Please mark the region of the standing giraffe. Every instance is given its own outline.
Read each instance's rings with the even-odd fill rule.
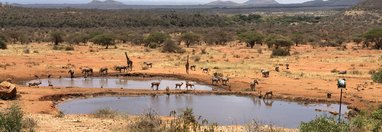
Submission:
[[[189,59],[189,55],[187,55],[187,61],[185,65],[187,75],[188,73],[189,75],[189,66],[190,68]]]
[[[125,54],[127,61],[127,65],[130,69],[130,71],[132,71],[133,65],[133,61],[131,61],[127,54],[127,52],[125,52]]]

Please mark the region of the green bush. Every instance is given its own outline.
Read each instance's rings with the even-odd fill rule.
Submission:
[[[382,72],[380,69],[379,71],[374,73],[373,75],[372,73],[372,79],[373,81],[378,83],[382,83]]]
[[[16,132],[20,132],[22,129],[23,113],[19,105],[15,104],[12,104],[11,107],[8,108],[4,111],[6,112],[0,112],[0,131]]]
[[[301,132],[347,132],[348,130],[348,125],[344,123],[341,123],[337,124],[336,120],[332,118],[320,117],[317,118],[309,122],[305,123],[306,122],[301,123],[299,128]]]
[[[7,49],[7,45],[5,41],[0,38],[0,49]]]
[[[276,49],[273,49],[272,52],[271,56],[273,57],[278,56],[290,56],[290,53],[288,49],[280,48]]]

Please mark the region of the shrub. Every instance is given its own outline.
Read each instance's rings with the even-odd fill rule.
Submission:
[[[340,72],[336,69],[333,69],[332,68],[331,73],[337,73]]]
[[[289,50],[287,49],[281,48],[277,48],[279,49],[273,49],[272,52],[271,56],[273,57],[276,56],[289,56],[290,54]]]
[[[192,56],[191,59],[192,59],[196,62],[198,62],[202,59],[201,58],[200,56]]]
[[[162,120],[156,115],[152,112],[148,113],[139,117],[137,122],[134,123],[128,126],[127,129],[128,131],[141,132],[157,132],[161,131]]]
[[[13,132],[15,131],[18,132],[22,130],[22,127],[23,113],[19,105],[15,104],[12,104],[11,107],[7,108],[5,111],[0,113],[0,131],[4,131]]]
[[[201,54],[207,54],[208,52],[207,53],[207,48],[203,48],[202,50],[201,48]]]
[[[74,47],[72,46],[65,46],[64,50],[67,51],[73,51],[74,49]]]
[[[178,53],[183,53],[186,51],[180,47],[178,46],[180,45],[175,44],[175,42],[171,40],[166,40],[164,43],[164,45],[162,51],[163,52]]]
[[[7,49],[7,45],[5,41],[0,38],[0,49]]]
[[[115,39],[113,35],[109,34],[99,34],[101,35],[97,35],[91,39],[91,42],[95,43],[93,44],[97,44],[101,45],[106,46],[105,49],[108,49],[109,45],[113,45],[115,44],[114,41]]]
[[[348,130],[348,125],[344,123],[341,123],[337,124],[336,120],[332,118],[320,117],[317,118],[309,122],[305,123],[306,122],[301,123],[299,128],[301,132],[347,132]]]
[[[379,71],[373,74],[372,75],[372,79],[373,81],[378,83],[382,83],[382,70],[379,70]]]
[[[36,125],[37,127],[37,123],[34,119],[30,118],[25,118],[22,123],[23,130],[24,129],[25,129],[30,132],[34,132],[35,130]]]
[[[98,110],[91,115],[95,116],[97,118],[112,118],[116,117],[116,116],[118,113],[110,109],[102,109]]]

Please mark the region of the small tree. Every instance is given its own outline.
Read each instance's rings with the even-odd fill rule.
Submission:
[[[365,43],[370,44],[374,44],[374,48],[377,49],[382,49],[382,29],[373,29],[364,34],[365,42]]]
[[[289,49],[293,44],[293,42],[289,39],[285,37],[274,35],[272,35],[266,39],[266,42],[268,46],[268,48],[273,48],[277,49],[281,47],[287,48]]]
[[[293,32],[292,40],[297,47],[300,43],[301,44],[305,42],[305,40],[302,34],[298,32],[294,33]]]
[[[272,55],[270,56],[289,56],[290,54],[290,49],[293,44],[293,42],[287,38],[280,36],[271,36],[266,40],[268,47],[269,48],[273,48],[272,51]]]
[[[65,40],[71,44],[77,44],[84,43],[84,44],[88,42],[89,40],[89,36],[85,34],[81,33],[76,33],[74,34],[70,35],[66,38],[67,39]]]
[[[109,45],[111,45],[115,44],[114,41],[114,37],[111,35],[103,34],[99,34],[101,35],[98,35],[91,39],[91,42],[95,43],[93,44],[97,44],[101,45],[106,46],[105,49],[108,49]]]
[[[4,40],[0,38],[0,49],[7,49],[7,45],[5,41]]]
[[[208,33],[205,36],[204,34],[203,41],[206,43],[211,45],[213,44],[220,45],[224,45],[229,42],[232,41],[233,41],[233,39],[232,35],[224,31],[223,31],[217,30],[219,31],[212,31]]]
[[[257,32],[245,32],[238,35],[240,41],[244,42],[248,45],[246,46],[249,47],[253,48],[255,45],[256,44],[262,44],[264,38],[262,34]]]
[[[58,45],[58,44],[63,42],[64,41],[63,37],[63,33],[59,32],[55,32],[51,33],[51,41],[55,44],[53,45]]]
[[[190,32],[182,34],[181,39],[183,41],[184,41],[187,47],[187,48],[192,44],[196,43],[200,41],[200,36],[194,33]]]
[[[170,36],[166,34],[159,32],[155,32],[153,33],[152,33],[145,38],[144,40],[146,44],[146,46],[149,46],[151,44],[161,44],[166,41],[166,40],[170,38]]]

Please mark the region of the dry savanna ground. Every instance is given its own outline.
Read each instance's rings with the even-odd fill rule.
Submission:
[[[77,76],[81,76],[79,67],[86,66],[93,67],[98,75],[98,68],[105,67],[111,69],[116,65],[126,65],[125,53],[126,51],[134,63],[133,73],[139,73],[173,75],[209,83],[213,72],[219,72],[230,78],[230,87],[219,86],[223,89],[238,92],[248,92],[250,82],[254,79],[259,79],[258,90],[252,93],[263,91],[272,91],[275,96],[291,99],[302,98],[317,100],[338,101],[340,95],[336,85],[336,80],[343,77],[347,79],[347,88],[344,92],[344,101],[349,104],[365,110],[382,103],[382,84],[372,83],[369,72],[380,68],[382,51],[362,49],[353,44],[348,44],[345,50],[329,47],[315,47],[304,45],[292,48],[291,56],[270,58],[271,51],[264,46],[257,46],[251,49],[235,43],[225,46],[194,46],[187,48],[187,52],[183,54],[167,53],[161,53],[159,49],[148,49],[144,47],[118,44],[116,48],[106,49],[100,46],[88,44],[76,46],[74,51],[52,50],[52,44],[42,43],[44,44],[16,45],[9,45],[7,50],[0,50],[0,81],[10,77],[17,81],[33,79],[35,74],[44,78],[51,74],[56,78],[60,76],[68,77],[67,67],[71,65],[75,67]],[[40,97],[57,94],[110,92],[139,93],[139,90],[116,89],[82,89],[76,88],[70,89],[58,88],[17,86],[21,97],[16,100],[22,105],[24,111],[42,122],[39,129],[43,131],[54,131],[58,128],[48,129],[44,126],[54,125],[73,126],[69,123],[77,122],[72,120],[70,116],[61,120],[53,118],[51,115],[57,114],[57,110],[54,106],[54,102],[40,99]],[[83,124],[89,124],[87,116],[80,116],[85,119],[72,130],[87,131],[93,131],[91,127]],[[186,74],[184,66],[188,54],[190,58],[190,63],[197,65],[197,70]],[[144,61],[153,62],[153,68],[146,70],[141,69]],[[267,69],[271,71],[269,78],[262,78],[260,69]],[[278,64],[290,64],[289,71],[284,66],[280,66],[280,72],[275,72],[274,67]],[[349,71],[345,76],[330,72],[335,69]],[[91,118],[95,124],[101,122],[114,124],[122,121],[111,122]],[[208,67],[212,69],[209,74],[202,73],[199,67]],[[2,109],[11,101],[0,101]],[[331,100],[325,97],[328,92],[333,93]],[[23,52],[27,47],[31,53]],[[99,127],[98,131],[103,131],[103,127]]]

